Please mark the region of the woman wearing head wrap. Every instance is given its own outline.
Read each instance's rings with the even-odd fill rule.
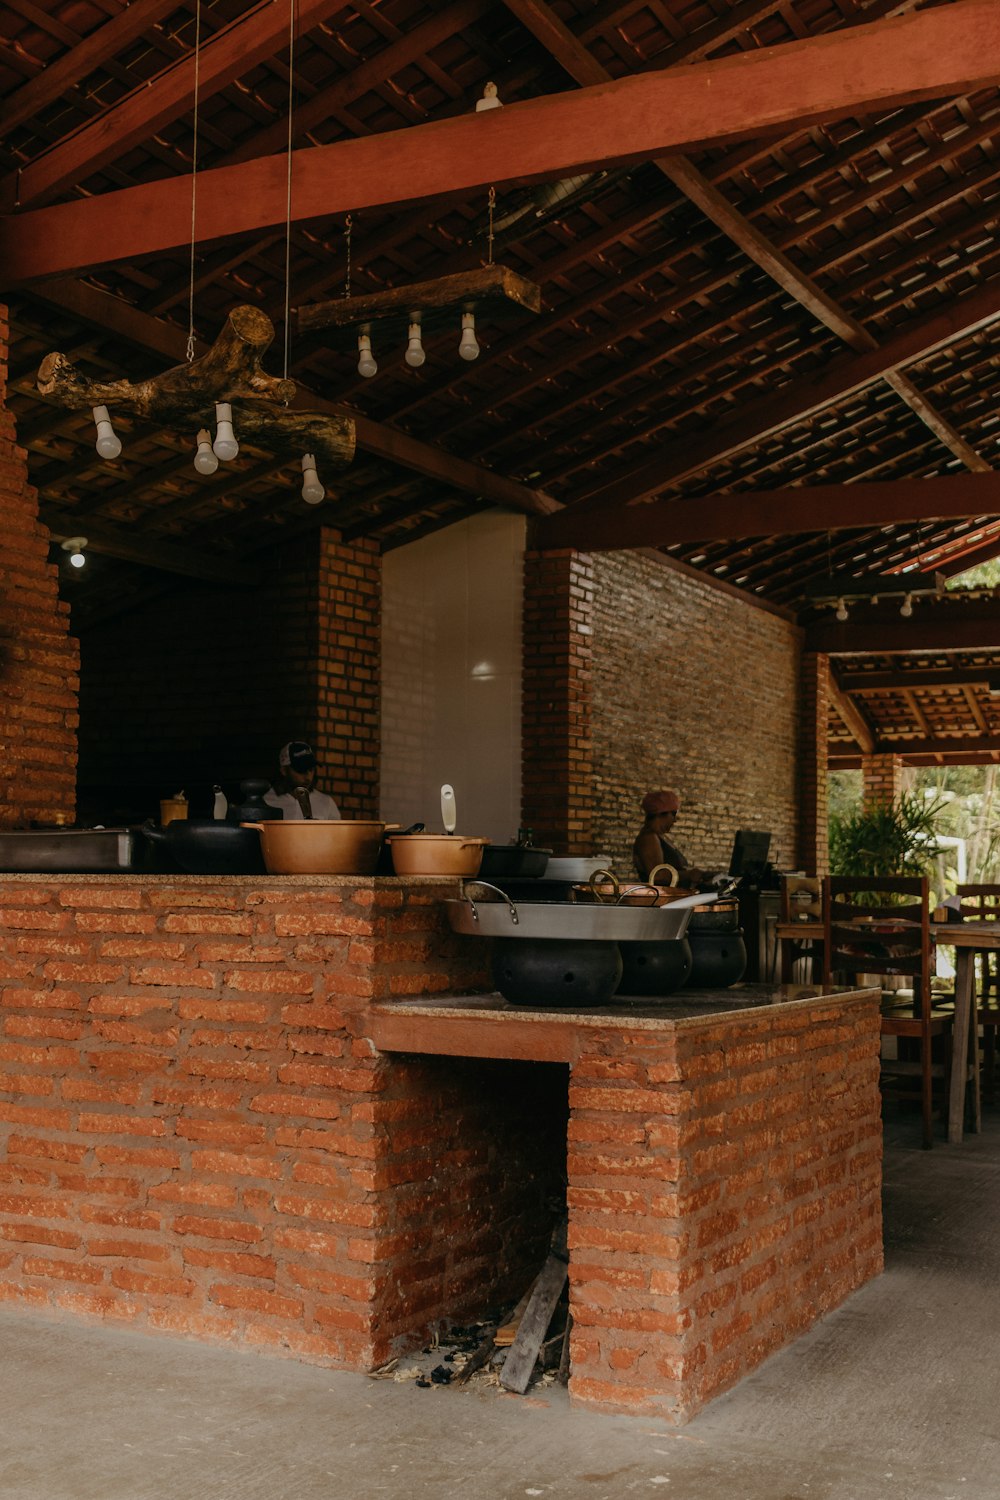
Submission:
[[[674,790],[649,791],[643,798],[641,804],[645,821],[633,844],[633,858],[636,871],[641,880],[648,880],[651,872],[658,865],[667,864],[677,871],[677,884],[684,886],[696,886],[705,878],[704,872],[691,865],[681,850],[669,839],[680,808],[680,798]],[[656,883],[666,885],[674,883],[670,871],[663,871],[657,877]]]

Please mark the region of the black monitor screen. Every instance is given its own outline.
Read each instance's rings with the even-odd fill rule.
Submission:
[[[729,871],[730,875],[737,877],[760,874],[766,865],[771,837],[771,833],[745,829],[736,831]]]

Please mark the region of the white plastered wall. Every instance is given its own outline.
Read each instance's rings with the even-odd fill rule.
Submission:
[[[440,786],[451,782],[457,800],[458,832],[508,843],[517,831],[520,814],[521,754],[521,631],[525,518],[496,510],[476,516],[387,554],[383,561],[381,817],[404,825],[424,821],[428,832],[441,833]]]

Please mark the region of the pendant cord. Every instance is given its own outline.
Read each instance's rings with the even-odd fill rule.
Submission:
[[[201,0],[196,0],[195,13],[193,127],[191,186],[189,296],[189,324],[186,352],[187,362],[192,363],[195,357],[194,310],[195,284],[195,259],[199,128],[201,16]]]
[[[288,69],[288,118],[287,145],[285,250],[284,347],[283,377],[288,380],[290,348],[290,286],[291,264],[291,228],[293,136],[294,72],[294,14],[295,0],[289,0]]]
[[[488,201],[488,265],[492,265],[494,257],[494,213],[496,201],[496,194],[495,187],[491,185],[489,190]]]
[[[351,252],[352,230],[352,215],[348,213],[345,219],[344,233],[346,257],[345,279],[343,296],[345,300],[351,297]]]

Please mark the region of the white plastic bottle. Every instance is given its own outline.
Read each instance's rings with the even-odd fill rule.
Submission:
[[[220,785],[215,785],[213,788],[214,797],[213,806],[213,818],[219,820],[225,819],[228,811],[228,801]]]

